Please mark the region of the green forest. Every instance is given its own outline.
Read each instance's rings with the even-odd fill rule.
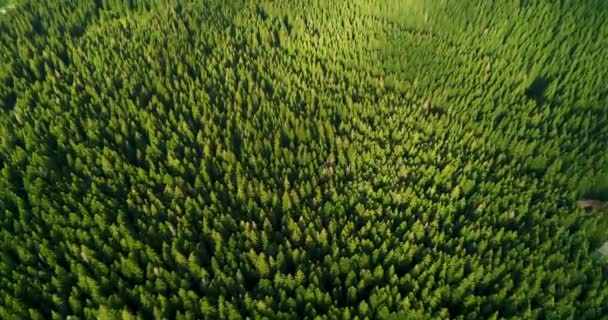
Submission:
[[[583,199],[608,202],[608,2],[604,0],[557,1],[541,0],[308,0],[182,0],[0,0],[0,319],[574,319],[608,319],[608,259],[597,251],[608,238],[608,207],[586,209],[576,205]]]

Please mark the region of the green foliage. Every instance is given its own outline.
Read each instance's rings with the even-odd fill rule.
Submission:
[[[597,199],[604,201],[608,201],[608,173],[603,175],[598,175],[591,177],[587,179],[582,183],[581,192],[580,192],[582,197]]]
[[[528,165],[528,169],[532,172],[538,174],[542,174],[546,170],[548,161],[546,156],[542,155],[540,155],[530,159]]]
[[[573,2],[519,1],[358,0],[352,1],[153,1],[143,0],[59,1],[25,0],[0,17],[0,303],[1,319],[294,319],[599,319],[608,314],[605,260],[593,259],[595,250],[608,238],[606,216],[585,213],[575,207],[576,196],[604,197],[607,193],[608,105],[605,81],[608,77],[606,1],[594,0]]]

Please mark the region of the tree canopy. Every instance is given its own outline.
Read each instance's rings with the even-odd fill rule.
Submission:
[[[591,216],[577,206],[576,199],[608,190],[602,177],[608,177],[608,30],[607,1],[443,1],[433,0],[275,1],[19,0],[9,14],[0,15],[0,285],[0,319],[412,319],[601,319],[608,316],[608,282],[605,262],[590,257],[608,238],[606,208]]]

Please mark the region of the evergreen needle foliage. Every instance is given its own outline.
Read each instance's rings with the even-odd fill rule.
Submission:
[[[607,208],[588,213],[576,207],[576,200],[588,195],[605,200],[608,192],[608,12],[605,0],[558,1],[322,0],[231,1],[215,0],[164,1],[128,0],[20,0],[0,18],[0,319],[607,319],[608,284],[606,264],[593,253],[607,238]]]

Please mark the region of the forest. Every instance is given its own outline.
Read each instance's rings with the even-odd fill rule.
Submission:
[[[319,0],[182,0],[0,0],[0,201],[0,319],[574,319],[608,319],[608,260],[599,249],[608,239],[608,53],[608,2],[604,0],[557,1],[539,0],[361,0],[341,1]]]

